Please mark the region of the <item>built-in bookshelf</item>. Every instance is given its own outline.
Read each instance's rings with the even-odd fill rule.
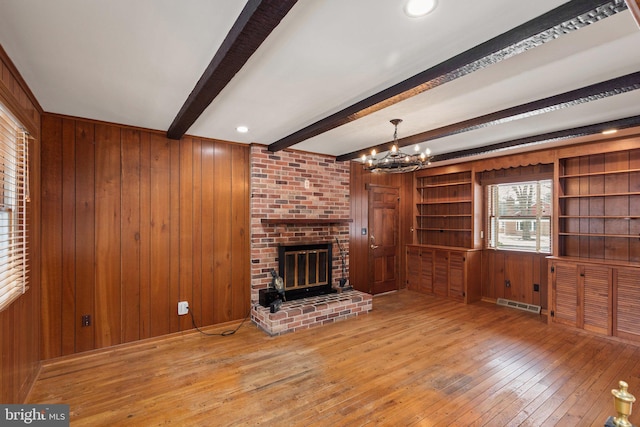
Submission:
[[[583,156],[559,159],[558,192],[558,246],[559,256],[632,262],[636,263],[640,262],[640,149],[633,149],[608,153],[592,154]]]
[[[416,178],[417,201],[416,206],[416,244],[431,245],[465,248],[474,248],[474,183],[472,170],[462,171],[432,175],[417,173]]]

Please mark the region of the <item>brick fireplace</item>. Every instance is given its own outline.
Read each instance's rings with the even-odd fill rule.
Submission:
[[[336,162],[334,157],[288,150],[272,153],[264,146],[254,144],[251,148],[251,292],[252,306],[257,304],[259,290],[268,288],[272,278],[271,269],[279,270],[278,249],[281,245],[298,245],[328,243],[333,245],[331,268],[332,285],[337,284],[343,275],[340,251],[336,243],[336,238],[345,252],[346,277],[348,277],[349,261],[348,257],[350,204],[349,195],[349,181],[350,175],[348,162]],[[320,324],[327,319],[311,322],[306,318],[308,327]],[[251,316],[255,322],[257,315],[255,309]],[[342,301],[345,306],[353,303]],[[316,309],[319,301],[314,301]]]

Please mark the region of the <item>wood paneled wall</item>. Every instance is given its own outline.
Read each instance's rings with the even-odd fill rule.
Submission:
[[[352,223],[350,229],[349,252],[349,282],[356,289],[365,292],[369,292],[368,276],[369,272],[368,251],[369,239],[368,232],[369,228],[368,219],[368,192],[366,188],[367,184],[383,185],[396,187],[400,188],[399,221],[399,251],[400,259],[398,267],[400,289],[406,287],[405,266],[406,253],[404,249],[407,244],[413,243],[413,235],[412,231],[414,210],[413,205],[414,182],[413,174],[376,174],[364,171],[361,163],[351,161],[350,172],[350,195]],[[367,229],[367,234],[363,235],[360,230]]]
[[[489,250],[484,250],[482,257],[482,298],[493,300],[504,298],[524,303],[541,306],[543,309],[547,309],[547,254],[542,254]],[[485,185],[499,183],[553,178],[554,163],[533,164],[521,167],[517,161],[514,166],[510,167],[487,170],[488,165],[484,164],[485,171],[477,175],[483,189]],[[487,222],[485,200],[483,196],[481,205],[483,229]],[[547,156],[541,155],[540,161],[547,160]],[[537,283],[538,291],[533,290]],[[482,246],[487,246],[485,241]],[[489,234],[485,232],[485,236]]]
[[[166,334],[192,328],[191,316],[177,316],[177,301],[187,301],[199,327],[242,318],[248,313],[250,300],[249,195],[249,146],[189,137],[176,141],[167,139],[163,133],[46,114],[42,121],[42,358],[46,359]],[[90,326],[82,326],[82,316],[91,316]]]
[[[548,274],[546,254],[489,250],[483,250],[482,255],[482,298],[496,301],[499,297],[524,303],[541,306],[543,309],[547,309],[548,288],[547,283]],[[538,284],[538,291],[534,290],[534,284]]]
[[[29,248],[30,271],[28,291],[0,314],[0,403],[23,403],[35,380],[40,366],[40,350],[39,346],[40,328],[39,318],[40,308],[40,275],[39,264],[40,236],[40,139],[39,141],[41,109],[34,97],[7,55],[0,45],[0,101],[26,128],[33,138],[29,142],[30,178],[30,189],[31,201],[28,206]]]

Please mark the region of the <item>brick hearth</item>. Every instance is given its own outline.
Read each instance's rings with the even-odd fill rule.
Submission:
[[[284,302],[277,313],[270,313],[270,309],[257,305],[253,308],[251,313],[252,321],[267,333],[272,336],[323,325],[343,320],[367,313],[372,310],[372,296],[355,290],[345,292],[319,296]]]

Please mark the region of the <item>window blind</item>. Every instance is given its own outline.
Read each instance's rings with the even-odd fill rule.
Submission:
[[[0,311],[6,308],[21,295],[25,293],[28,287],[28,251],[27,204],[29,200],[28,175],[28,134],[20,129],[19,125],[7,111],[0,105]]]

